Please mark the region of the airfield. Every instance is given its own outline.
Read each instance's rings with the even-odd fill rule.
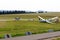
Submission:
[[[60,31],[56,32],[53,32],[40,34],[31,35],[25,36],[16,37],[10,38],[0,39],[1,40],[55,40],[55,39],[59,40],[56,38],[60,38]]]
[[[59,12],[51,13],[53,12],[49,13],[44,13],[38,14],[40,13],[32,14],[10,14],[0,15],[0,38],[4,38],[4,35],[7,34],[11,34],[13,38],[14,37],[21,36],[26,36],[25,33],[26,32],[32,32],[32,36],[34,34],[38,34],[47,33],[49,29],[53,29],[55,33],[55,31],[60,31],[60,22],[52,24],[44,23],[39,22],[37,15],[38,17],[38,15],[44,17],[42,18],[47,18],[47,19],[57,16],[60,18],[60,13]],[[17,20],[15,19],[15,17],[19,17],[21,19]]]

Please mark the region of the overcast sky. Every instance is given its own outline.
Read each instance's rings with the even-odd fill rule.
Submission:
[[[0,0],[0,10],[28,10],[35,11],[39,10],[52,11],[60,11],[60,0]]]

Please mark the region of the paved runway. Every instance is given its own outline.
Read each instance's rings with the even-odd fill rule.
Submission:
[[[42,39],[40,40],[44,39],[51,38],[55,37],[60,36],[60,31],[56,32],[53,32],[40,34],[31,35],[25,36],[15,37],[11,38],[1,39],[0,40],[35,40]]]

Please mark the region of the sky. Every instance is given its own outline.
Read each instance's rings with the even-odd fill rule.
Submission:
[[[21,10],[34,11],[42,10],[47,11],[59,11],[60,13],[60,0],[0,0],[0,10]]]

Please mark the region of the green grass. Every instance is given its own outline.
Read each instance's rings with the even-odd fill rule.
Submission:
[[[16,15],[0,15],[0,19],[4,19],[4,18],[8,19],[12,18],[10,19],[17,17],[17,16],[23,18],[33,18],[37,20],[38,21],[33,20],[35,21],[10,21],[0,22],[0,38],[3,38],[5,34],[11,34],[13,37],[18,36],[25,36],[25,32],[29,32],[28,31],[32,32],[32,34],[37,34],[44,33],[48,32],[49,29],[53,29],[55,31],[60,31],[60,23],[49,24],[47,23],[40,23],[38,20],[37,16],[40,15],[45,18],[46,18],[54,17],[50,15],[49,17],[47,14],[46,15],[44,14],[45,15],[41,14],[38,14],[34,15],[36,14],[32,15],[18,15],[14,14]],[[47,17],[47,16],[48,16],[48,17]]]
[[[51,39],[54,40],[60,40],[60,37],[56,37],[58,38]]]
[[[60,38],[55,39],[58,40],[60,40]]]
[[[24,33],[29,31],[33,33],[34,34],[36,34],[48,32],[48,29],[53,29],[55,31],[59,31],[60,29],[60,23],[56,24],[53,24],[41,23],[37,21],[32,21],[34,22],[30,21],[8,21],[3,23],[5,23],[5,25],[1,26],[0,29],[0,38],[4,36],[2,35],[9,33],[7,34],[11,34],[14,38],[14,36],[22,36],[26,34]],[[4,27],[3,28],[3,26],[4,26]]]

